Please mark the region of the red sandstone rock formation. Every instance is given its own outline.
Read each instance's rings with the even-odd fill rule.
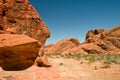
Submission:
[[[116,27],[111,28],[100,33],[96,35],[94,35],[94,36],[90,38],[86,38],[86,43],[93,43],[98,46],[103,50],[104,50],[103,53],[111,53],[115,54],[119,53],[120,49],[120,33],[119,35],[120,31],[120,26],[116,26]]]
[[[0,0],[0,33],[4,33],[19,34],[24,34],[29,36],[33,38],[38,40],[40,45],[42,45],[45,43],[46,37],[47,39],[50,35],[50,33],[46,25],[39,16],[39,14],[37,12],[32,6],[29,2],[28,0]]]
[[[39,47],[43,47],[46,40],[50,35],[50,33],[46,25],[39,16],[39,14],[37,12],[29,2],[28,0],[0,0],[0,35],[3,34],[13,34],[11,35],[18,34],[23,34],[35,39],[38,40]],[[1,56],[2,56],[4,52],[4,54],[9,54],[9,53],[5,51],[1,49],[0,51],[2,50],[2,52],[0,52],[0,57]],[[33,53],[33,54],[29,55],[27,52],[26,55],[28,55],[34,58],[30,58],[34,60],[35,56],[34,57],[34,50]],[[30,48],[30,46],[28,47],[24,47],[24,49],[27,50],[27,49],[31,51],[32,47],[32,46]],[[22,54],[18,57],[20,57],[24,56],[22,55],[24,52],[25,51],[21,52],[23,51],[19,52],[18,50],[18,54]],[[23,61],[22,58],[21,58],[21,63],[20,61],[21,66],[20,66],[17,64],[20,68],[21,70],[22,63],[26,63],[24,62],[22,62]],[[42,57],[43,60],[41,60],[42,63],[49,63],[47,62],[43,62],[48,60],[45,59],[45,61]],[[22,44],[24,46],[24,40]],[[44,64],[46,66],[50,64]],[[2,43],[0,46],[3,46]],[[17,65],[15,64],[12,67]],[[27,43],[31,45],[31,43]],[[14,39],[10,39],[13,40],[14,42]],[[9,52],[11,48],[12,49],[11,47],[9,50]],[[7,43],[4,44],[7,45]],[[16,44],[19,45],[19,44],[20,43]],[[26,56],[25,60],[27,58]],[[27,63],[26,66],[28,66]],[[31,53],[32,53],[32,52],[29,52]],[[9,55],[8,57],[10,57]],[[40,56],[39,58],[41,58]],[[4,58],[0,58],[2,59]],[[40,62],[40,60],[38,61]],[[4,66],[6,66],[5,64]],[[34,47],[34,44],[33,46]],[[16,52],[15,53],[16,55]]]
[[[45,53],[62,53],[71,49],[80,45],[80,43],[77,38],[69,38],[62,40],[56,43],[57,44],[52,44],[45,47]]]
[[[50,45],[46,46],[46,53],[51,53],[49,52],[56,53],[86,53],[84,54],[93,53],[102,53],[106,54],[104,53],[115,54],[120,54],[120,26],[116,26],[118,27],[114,27],[107,30],[101,29],[92,30],[88,31],[87,35],[86,33],[86,38],[85,42],[84,42],[81,44],[77,46],[73,46],[69,43],[68,42],[70,41],[63,42],[62,40],[58,42],[64,45],[65,44],[67,45],[63,47],[61,46],[63,45],[59,45],[58,47],[58,43],[54,44],[55,45]]]
[[[39,49],[38,41],[27,36],[23,35],[4,34],[0,34],[0,66],[5,70],[20,70],[25,69],[31,66],[31,64],[32,66],[35,60],[38,55]]]

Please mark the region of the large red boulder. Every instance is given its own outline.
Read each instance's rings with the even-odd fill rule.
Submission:
[[[5,70],[22,70],[27,68],[31,66],[31,64],[32,66],[34,62],[38,55],[39,49],[38,41],[29,37],[24,35],[20,35],[6,34],[0,34],[0,66]]]
[[[26,35],[32,38],[36,39],[39,45],[39,48],[43,47],[46,40],[50,35],[50,31],[48,29],[46,25],[42,20],[37,12],[30,3],[29,0],[0,0],[0,35],[5,34],[9,34],[14,35],[12,34]],[[18,54],[22,54],[17,57],[16,56],[16,61],[17,59],[19,63],[19,58],[20,57],[24,57],[22,56],[29,55],[31,57],[33,57],[33,62],[35,57],[34,54],[34,50],[36,51],[38,49],[31,50],[34,46],[29,46],[27,49],[27,46],[22,49],[25,49],[27,51],[25,55],[25,52],[23,51],[22,53],[22,50],[20,51],[17,49],[16,48],[16,53],[17,51],[18,50]],[[5,49],[2,48],[0,51],[0,56],[4,55],[3,54],[3,53],[8,54]],[[15,64],[13,65],[15,66],[19,65],[23,63],[25,63],[23,59],[20,64]],[[13,48],[9,48],[10,53],[11,52]],[[13,41],[14,43],[14,39],[15,38],[11,39],[11,43]],[[28,54],[29,49],[31,54]],[[23,70],[22,65],[21,65],[20,69],[22,68]],[[14,54],[11,54],[11,56],[14,56]],[[2,60],[3,58],[4,57],[0,57]],[[24,42],[23,41],[22,46],[23,46]],[[17,47],[21,46],[20,44],[18,44],[19,46]],[[5,45],[8,45],[6,42]],[[32,45],[30,42],[29,45],[31,44]],[[4,66],[6,66],[5,63]],[[46,63],[45,66],[47,65]],[[44,61],[43,59],[42,61]],[[21,59],[23,58],[20,58]]]

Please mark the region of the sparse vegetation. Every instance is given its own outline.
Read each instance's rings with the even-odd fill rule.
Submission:
[[[61,54],[59,54],[55,53],[57,54],[54,53],[52,54],[47,54],[48,57],[57,58],[61,58],[59,57],[66,58],[71,58],[77,60],[86,60],[90,63],[97,61],[101,62],[103,64],[108,64],[109,65],[113,63],[118,64],[120,64],[120,54],[81,54],[77,53],[73,54],[63,54],[65,55]],[[82,61],[82,63],[83,63],[83,62]]]
[[[2,80],[15,80],[15,78],[11,76],[5,76],[5,78],[4,76]],[[0,80],[1,80],[1,79],[0,78]]]
[[[65,63],[62,62],[60,62],[59,65],[61,66]]]
[[[109,64],[102,64],[104,65],[100,68],[110,68],[112,66]]]

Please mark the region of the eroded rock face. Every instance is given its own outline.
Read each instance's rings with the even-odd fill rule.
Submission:
[[[100,28],[101,29],[92,30],[88,31],[86,35],[86,40],[81,44],[77,46],[67,47],[69,46],[70,46],[70,45],[69,41],[64,42],[64,44],[68,45],[66,46],[63,47],[62,45],[59,45],[59,47],[57,42],[55,45],[48,45],[45,50],[46,50],[47,54],[49,52],[56,53],[60,50],[61,53],[81,53],[86,54],[93,53],[97,53],[102,54],[100,53],[107,54],[120,54],[120,26],[116,26],[116,27],[111,28],[107,30],[102,29]],[[63,43],[62,40],[58,43]],[[69,44],[66,44],[67,43]]]
[[[22,70],[27,68],[31,66],[31,64],[32,66],[34,62],[38,55],[39,49],[38,41],[27,36],[23,35],[4,34],[0,34],[0,66],[5,70]]]
[[[86,40],[87,42],[91,42],[91,40],[94,36],[99,34],[105,31],[104,29],[100,28],[99,29],[93,30],[89,30],[86,35]]]
[[[39,14],[37,12],[32,6],[29,2],[28,0],[0,0],[0,33],[4,33],[19,34],[23,34],[28,35],[28,36],[38,40],[40,45],[42,45],[45,43],[46,37],[47,39],[50,35],[50,33],[46,25],[39,16]]]
[[[104,50],[103,53],[111,53],[115,54],[119,53],[120,49],[120,33],[119,35],[120,31],[120,26],[116,26],[116,27],[111,28],[102,32],[98,34],[93,36],[94,37],[88,38],[86,39],[86,43],[93,43],[98,46],[103,50]]]
[[[49,45],[45,47],[45,53],[62,53],[67,51],[71,49],[80,45],[80,43],[77,38],[67,38],[65,39],[58,42],[59,43]]]
[[[6,62],[3,66],[3,62],[2,62],[1,66],[5,68],[3,69],[9,69],[14,70],[15,67],[15,71],[16,70],[20,69],[18,70],[24,69],[31,65],[35,60],[36,56],[36,52],[38,56],[39,52],[34,49],[35,48],[37,49],[39,43],[39,48],[43,47],[46,40],[50,35],[50,33],[46,25],[42,20],[37,12],[29,2],[28,0],[0,0],[0,35],[5,34],[11,34],[10,36],[15,34],[22,35],[26,35],[37,40],[35,46],[33,43],[25,41],[28,44],[24,44],[24,41],[22,42],[22,41],[20,38],[21,44],[19,44],[19,40],[17,46],[15,45],[12,46],[12,48],[7,49],[7,50],[3,48],[5,46],[2,43],[0,46],[3,46],[0,50],[0,56],[2,56],[6,55],[11,58],[8,62],[8,59],[4,57],[1,57],[1,59],[4,59],[5,63]],[[7,40],[9,40],[14,42],[14,38],[10,39]],[[20,55],[18,56],[20,57],[16,56],[13,58],[10,57],[15,55]],[[11,63],[11,65],[10,66],[7,64],[6,63]],[[10,43],[5,43],[5,45],[8,45]],[[14,62],[15,59],[18,63],[15,63],[14,65],[15,60]],[[29,59],[29,58],[33,60],[31,62]],[[6,54],[11,54],[11,56],[9,55]],[[11,62],[13,61],[13,65]],[[3,43],[2,39],[1,42]],[[10,48],[11,46],[11,45],[9,46]],[[28,55],[30,57],[27,57]],[[19,50],[20,47],[20,52]],[[38,41],[38,45],[37,43]],[[35,50],[35,54],[34,52]],[[24,57],[25,55],[26,57]],[[22,59],[23,57],[23,61]],[[7,60],[7,62],[5,61]],[[42,61],[44,61],[43,59]],[[16,38],[15,39],[16,41]],[[29,60],[26,60],[27,59]]]

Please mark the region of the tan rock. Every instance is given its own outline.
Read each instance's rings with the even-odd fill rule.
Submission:
[[[40,66],[40,67],[44,66],[47,67],[51,67],[52,66],[50,62],[49,64],[47,57],[44,55],[45,56],[37,57],[37,58],[34,65]]]
[[[39,54],[34,63],[34,65],[36,65],[42,67],[43,66],[47,67],[51,67],[52,66],[48,61],[47,57],[46,57],[44,52],[44,48],[43,47],[39,50]]]

